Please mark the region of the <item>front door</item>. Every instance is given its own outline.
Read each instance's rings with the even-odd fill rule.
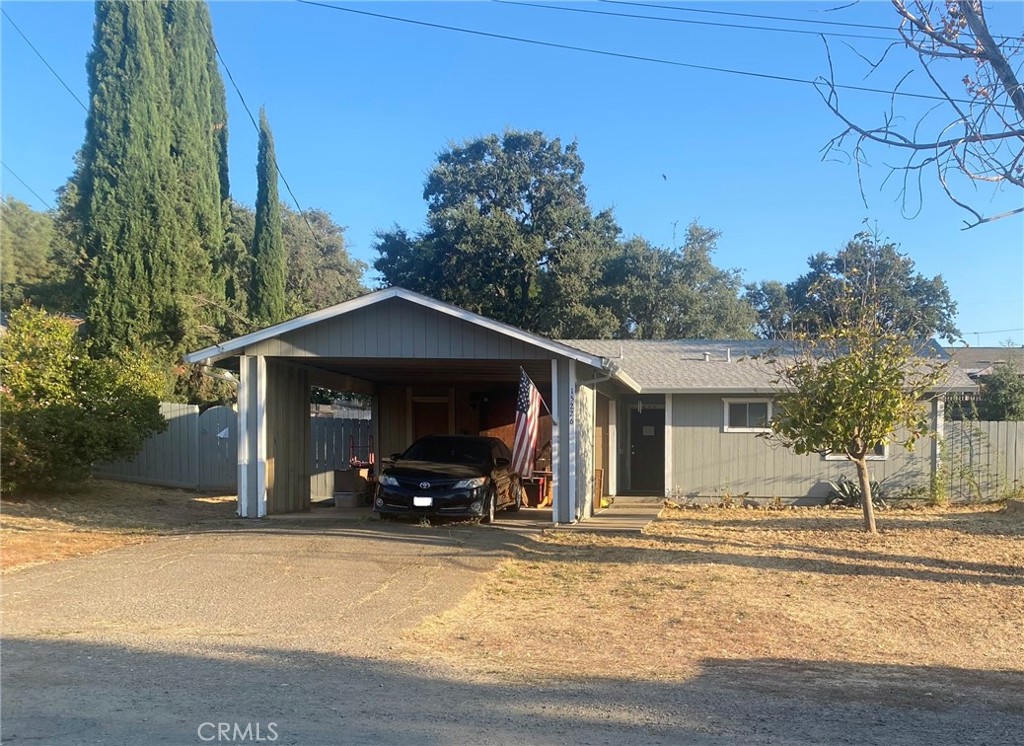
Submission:
[[[665,408],[645,407],[642,399],[629,408],[629,491],[636,493],[659,494],[664,494],[665,462]]]

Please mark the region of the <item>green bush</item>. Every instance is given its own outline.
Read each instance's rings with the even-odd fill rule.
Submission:
[[[60,484],[73,484],[87,478],[94,463],[130,457],[136,453],[148,437],[167,428],[159,409],[160,378],[141,359],[124,356],[114,359],[91,359],[87,345],[78,338],[75,324],[69,319],[26,306],[11,312],[7,332],[0,339],[0,371],[3,385],[0,391],[0,414],[2,418],[2,488],[5,493],[28,491]]]
[[[859,481],[848,479],[845,475],[841,475],[837,481],[829,481],[829,491],[828,500],[830,505],[843,505],[849,507],[860,507],[862,498],[862,490]],[[885,506],[885,502],[882,498],[882,490],[879,482],[871,481],[872,502],[874,505]]]

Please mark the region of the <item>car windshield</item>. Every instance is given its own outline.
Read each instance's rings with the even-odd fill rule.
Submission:
[[[402,459],[443,463],[466,464],[489,464],[491,459],[491,447],[489,442],[482,440],[443,438],[424,438],[415,443],[403,454]]]

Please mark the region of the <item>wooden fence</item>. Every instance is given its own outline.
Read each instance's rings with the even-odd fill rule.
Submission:
[[[954,500],[974,500],[999,498],[1024,488],[1024,422],[948,421],[945,425],[941,472],[948,488],[948,496]]]
[[[161,403],[161,412],[168,422],[167,430],[148,439],[139,453],[131,460],[96,465],[92,471],[95,476],[117,480],[207,491],[235,492],[237,488],[237,415],[232,407],[213,407],[200,413],[196,405]],[[342,419],[313,415],[310,421],[310,463],[311,495],[314,500],[332,496],[334,470],[347,468],[353,455],[362,460],[368,458],[371,436],[371,422],[366,419]]]

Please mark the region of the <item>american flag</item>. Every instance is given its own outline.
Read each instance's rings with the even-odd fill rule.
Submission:
[[[511,469],[525,478],[531,477],[533,472],[535,451],[537,447],[541,397],[537,388],[525,371],[521,370],[515,422],[515,433]]]

